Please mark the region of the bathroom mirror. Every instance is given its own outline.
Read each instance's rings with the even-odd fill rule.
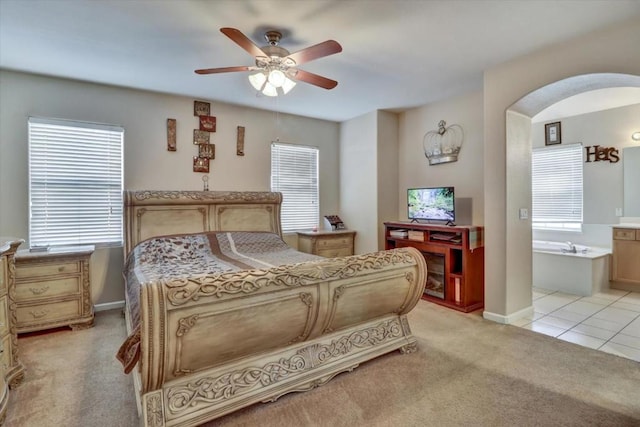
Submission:
[[[623,192],[624,196],[623,203],[624,217],[640,217],[640,146],[624,147],[622,156],[623,160]]]

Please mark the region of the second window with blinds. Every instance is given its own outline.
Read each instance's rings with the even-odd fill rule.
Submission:
[[[284,233],[311,229],[318,226],[319,218],[318,149],[317,147],[272,142],[271,147],[271,190],[281,192],[283,196],[281,216],[282,229]]]
[[[534,149],[532,153],[532,228],[571,231],[581,231],[583,216],[583,169],[582,144],[574,144],[560,145]]]

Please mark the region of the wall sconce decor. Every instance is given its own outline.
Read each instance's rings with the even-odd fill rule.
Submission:
[[[430,165],[435,165],[443,163],[454,162],[458,160],[458,155],[461,149],[464,137],[464,133],[462,127],[456,124],[446,127],[446,122],[442,119],[438,124],[438,130],[433,130],[426,133],[423,138],[423,147],[425,155],[428,159]]]
[[[631,137],[632,139],[632,140],[636,141],[640,141],[640,132],[634,132]]]

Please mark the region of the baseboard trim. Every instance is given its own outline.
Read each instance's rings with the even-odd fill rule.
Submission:
[[[507,315],[502,315],[485,311],[483,311],[483,318],[499,323],[504,324],[511,324],[518,319],[527,316],[533,316],[534,312],[535,311],[532,305],[514,313]]]
[[[94,312],[97,312],[110,310],[122,308],[125,306],[125,302],[123,299],[122,301],[118,301],[106,303],[98,304],[94,305]]]

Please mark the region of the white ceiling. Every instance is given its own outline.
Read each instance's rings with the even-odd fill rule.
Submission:
[[[422,0],[325,0],[321,1],[247,0],[0,0],[0,67],[10,69],[189,96],[337,121],[343,121],[377,109],[402,110],[481,88],[483,71],[502,62],[592,31],[640,16],[639,0]],[[277,98],[257,97],[243,72],[201,76],[194,73],[194,69],[246,65],[254,65],[251,56],[218,31],[222,27],[236,27],[262,47],[264,29],[275,28],[286,33],[280,45],[293,52],[332,38],[342,45],[344,52],[302,65],[301,69],[337,80],[339,85],[330,91],[300,82],[287,96]]]

